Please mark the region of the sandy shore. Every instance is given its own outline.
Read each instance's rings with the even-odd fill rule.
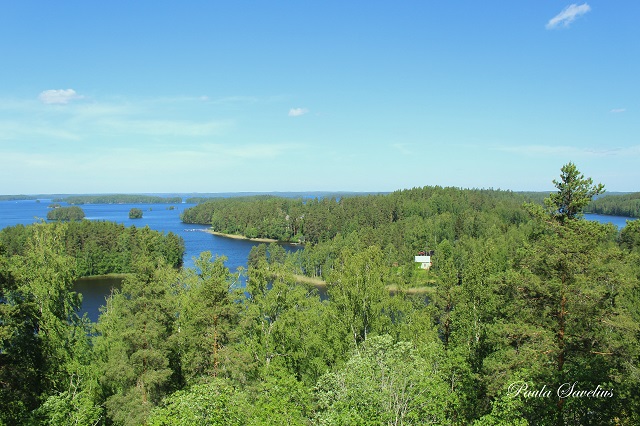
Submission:
[[[231,234],[227,234],[218,232],[208,229],[204,231],[206,232],[217,236],[228,238],[243,240],[247,240],[257,242],[268,243],[277,242],[279,241],[275,239],[263,238],[249,238],[241,235]]]

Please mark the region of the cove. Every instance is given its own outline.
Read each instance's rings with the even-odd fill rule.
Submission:
[[[73,287],[74,291],[82,295],[82,300],[79,312],[81,316],[86,313],[89,319],[93,322],[97,322],[100,312],[100,308],[106,304],[106,300],[110,295],[114,289],[119,289],[127,274],[111,274],[107,275],[88,277],[82,277],[76,280]]]

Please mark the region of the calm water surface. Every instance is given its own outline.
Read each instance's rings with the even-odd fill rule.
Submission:
[[[185,242],[185,249],[184,262],[185,267],[193,267],[193,257],[198,257],[201,252],[209,250],[214,255],[227,256],[226,266],[233,271],[239,266],[246,267],[247,256],[252,247],[258,243],[245,240],[238,240],[215,236],[202,231],[210,227],[205,225],[183,224],[180,220],[180,214],[186,209],[195,204],[175,204],[173,210],[169,210],[170,205],[166,204],[86,204],[80,206],[85,213],[86,219],[110,221],[130,226],[142,227],[147,226],[152,229],[166,233],[172,232],[182,237]],[[46,219],[48,207],[52,200],[41,199],[39,203],[34,200],[18,201],[0,201],[0,229],[9,226],[20,224],[28,225]],[[128,215],[129,211],[133,206],[143,210],[143,219],[129,219]]]
[[[626,226],[626,222],[636,220],[635,218],[626,217],[620,216],[616,216],[593,214],[585,214],[585,219],[602,223],[611,223],[615,225],[620,229],[624,228]]]
[[[180,220],[180,215],[185,209],[194,206],[194,204],[174,204],[174,210],[169,210],[170,204],[86,204],[81,206],[88,220],[98,220],[111,221],[129,226],[143,227],[148,226],[152,229],[166,233],[173,232],[184,239],[185,244],[184,267],[194,267],[193,259],[198,257],[201,252],[210,251],[215,256],[224,256],[228,259],[224,264],[233,272],[240,266],[246,269],[248,255],[252,247],[259,244],[251,241],[226,238],[203,232],[210,227],[206,225],[183,224]],[[52,201],[48,199],[41,199],[39,203],[34,200],[14,201],[0,201],[0,228],[22,224],[26,225],[38,222],[46,218],[48,206]],[[98,316],[98,308],[102,305],[114,285],[119,285],[120,280],[95,280],[88,279],[77,282],[75,290],[83,294],[82,313],[87,312],[91,320],[96,321]],[[143,219],[129,219],[128,214],[132,207],[143,209]],[[284,246],[289,250],[299,250],[301,246]],[[66,202],[60,204],[66,207]]]
[[[245,240],[239,240],[220,237],[204,232],[209,226],[180,223],[180,215],[185,209],[193,206],[193,204],[176,204],[171,211],[168,204],[87,204],[79,206],[84,210],[87,219],[111,221],[130,226],[142,227],[147,226],[152,229],[166,233],[172,232],[182,237],[185,242],[184,267],[194,267],[193,259],[204,251],[210,251],[215,255],[227,257],[226,266],[233,272],[239,267],[246,268],[249,251],[257,243]],[[40,203],[34,200],[14,201],[0,201],[0,228],[21,224],[28,225],[45,219],[48,211],[48,206],[53,201],[41,198]],[[112,288],[119,285],[120,280],[96,280],[84,279],[76,283],[76,291],[83,294],[82,313],[87,312],[93,321],[97,320],[100,306],[104,304],[105,299],[110,293]],[[613,223],[620,229],[626,225],[626,221],[634,219],[624,217],[587,214],[584,218],[604,223]],[[133,206],[143,210],[143,219],[128,219],[128,212]],[[285,246],[290,250],[298,250],[300,246]]]

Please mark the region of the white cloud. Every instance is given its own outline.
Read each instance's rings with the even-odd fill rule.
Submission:
[[[304,115],[308,113],[309,111],[308,109],[304,108],[291,108],[289,111],[288,116],[292,117],[296,117]]]
[[[615,108],[610,110],[610,113],[622,113],[626,111],[626,109],[624,108]]]
[[[71,89],[61,89],[59,90],[46,90],[40,93],[39,98],[43,103],[48,104],[66,104],[73,100],[80,99],[84,97],[77,94],[75,90]]]
[[[567,27],[578,17],[585,14],[591,10],[590,6],[586,3],[580,5],[572,4],[568,6],[564,9],[557,15],[550,19],[546,26],[547,29],[554,29],[560,27]]]

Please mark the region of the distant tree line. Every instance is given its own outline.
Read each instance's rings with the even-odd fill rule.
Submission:
[[[52,201],[57,202],[64,202],[75,205],[90,204],[164,204],[177,204],[182,203],[182,197],[166,197],[146,195],[124,194],[114,194],[112,195],[80,195],[57,198]]]
[[[0,195],[0,201],[13,201],[32,200],[36,200],[38,197],[30,195]]]
[[[217,193],[207,194],[186,198],[185,202],[189,204],[197,204],[221,198],[256,198],[273,197],[295,199],[324,198],[336,198],[336,199],[349,197],[370,195],[379,194],[384,194],[384,192],[337,192],[315,191],[310,192],[306,191],[304,192],[280,192],[268,193],[268,194],[256,192],[228,193]]]
[[[587,206],[586,211],[599,214],[631,217],[640,218],[640,192],[621,195],[607,195],[594,200]]]

